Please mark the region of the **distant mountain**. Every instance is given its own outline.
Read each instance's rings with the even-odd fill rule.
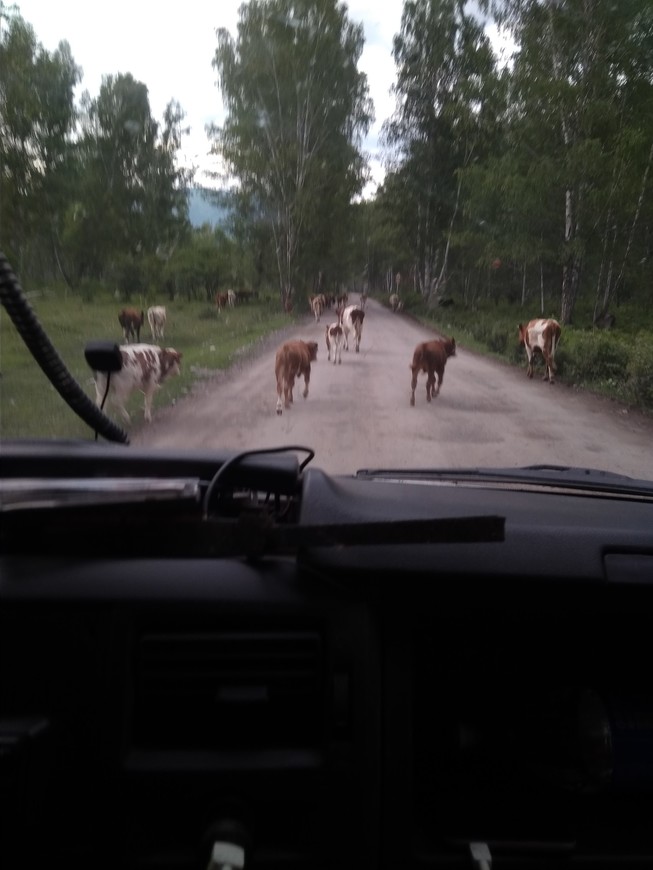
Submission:
[[[190,222],[193,227],[200,227],[207,224],[213,227],[225,225],[230,210],[224,206],[218,205],[213,201],[213,197],[207,199],[207,194],[209,195],[216,192],[201,188],[190,188],[188,192],[189,214],[189,218]]]

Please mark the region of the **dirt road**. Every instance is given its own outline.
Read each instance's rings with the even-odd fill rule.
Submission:
[[[312,464],[332,473],[351,473],[360,468],[515,466],[545,463],[597,468],[653,480],[653,421],[616,403],[580,392],[559,382],[552,386],[540,380],[538,368],[535,379],[527,380],[524,367],[517,369],[458,348],[458,354],[447,361],[442,391],[431,404],[426,404],[425,375],[419,375],[415,407],[409,407],[410,381],[409,365],[415,345],[434,334],[404,315],[396,315],[371,300],[367,304],[360,353],[342,351],[342,365],[328,364],[324,336],[325,323],[335,318],[329,311],[318,325],[308,314],[304,323],[275,334],[228,371],[196,385],[191,395],[165,408],[165,384],[155,401],[154,423],[132,427],[131,443],[165,447],[246,449],[294,444],[310,446],[317,452]],[[301,398],[303,380],[295,389],[295,406],[277,417],[274,355],[280,342],[291,337],[319,341],[318,361],[313,364],[308,400]]]

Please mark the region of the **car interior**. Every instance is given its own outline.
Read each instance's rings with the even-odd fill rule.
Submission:
[[[580,468],[361,470],[351,476],[327,476],[308,445],[250,452],[163,450],[129,447],[112,428],[104,441],[4,441],[0,449],[0,860],[3,868],[382,868],[599,867],[650,866],[653,859],[653,688],[650,682],[653,563],[653,489],[644,482]],[[13,291],[3,278],[3,305]]]

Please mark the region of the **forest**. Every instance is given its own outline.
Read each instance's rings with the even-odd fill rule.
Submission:
[[[369,176],[364,143],[375,113],[359,60],[366,40],[363,29],[336,0],[254,0],[242,5],[236,34],[219,29],[212,64],[217,77],[216,100],[225,105],[225,123],[211,130],[213,146],[230,170],[235,185],[213,195],[228,208],[229,223],[220,229],[190,227],[186,194],[194,178],[176,160],[184,134],[184,108],[171,100],[161,120],[152,117],[146,83],[108,70],[98,94],[75,97],[82,76],[66,40],[50,53],[15,8],[0,6],[0,246],[28,290],[54,285],[88,300],[108,291],[126,300],[212,300],[218,289],[233,286],[276,294],[281,311],[305,313],[308,294],[333,289],[366,290],[384,302],[393,291],[403,297],[405,310],[464,331],[494,352],[515,357],[516,317],[553,316],[562,324],[561,373],[623,389],[638,405],[653,407],[653,172],[653,6],[649,0],[509,0],[406,0],[390,58],[396,70],[395,111],[382,123],[386,176],[371,199],[361,196]],[[509,62],[501,61],[488,34],[495,24],[514,46]]]

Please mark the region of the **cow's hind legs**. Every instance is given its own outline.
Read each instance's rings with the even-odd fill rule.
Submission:
[[[417,372],[413,370],[411,381],[411,389],[410,406],[415,406],[415,391],[417,384]]]
[[[427,395],[427,402],[431,402],[432,397],[436,395],[434,388],[435,388],[435,376],[433,373],[429,373],[427,379],[426,387]]]

